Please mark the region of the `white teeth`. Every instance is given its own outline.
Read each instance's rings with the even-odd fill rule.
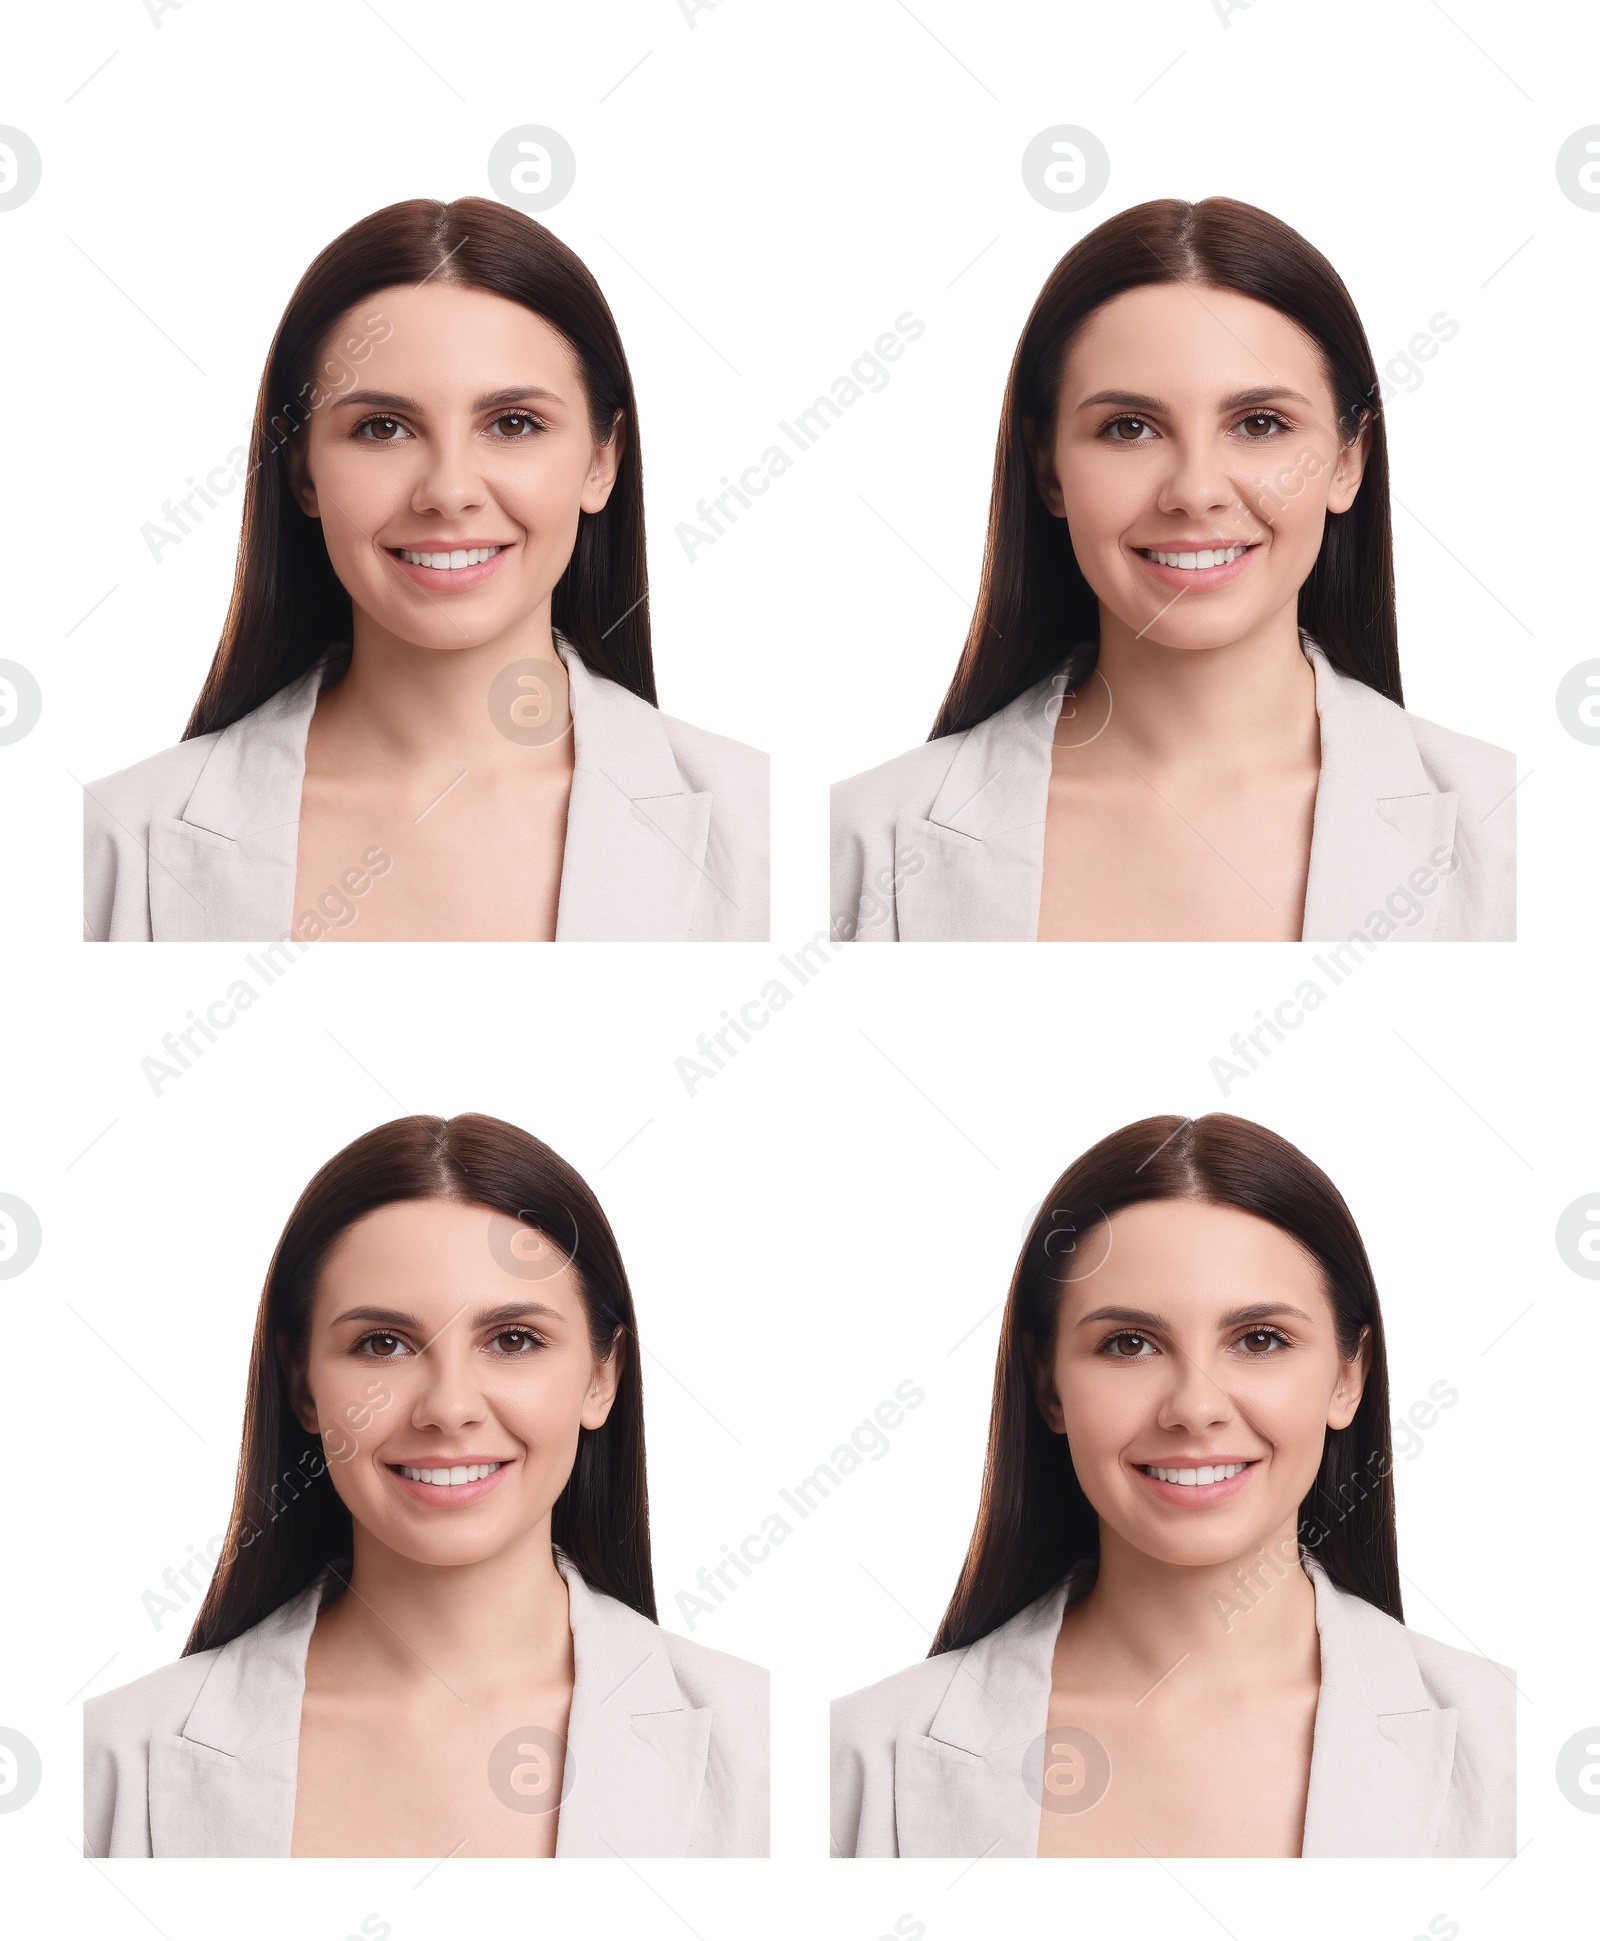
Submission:
[[[1178,1469],[1144,1465],[1145,1472],[1157,1480],[1187,1486],[1205,1485],[1228,1480],[1246,1467],[1244,1463]]]
[[[1191,552],[1173,552],[1144,549],[1145,555],[1156,563],[1185,570],[1201,570],[1226,564],[1241,556],[1249,548],[1242,545],[1224,549],[1203,550]]]
[[[457,1486],[483,1479],[496,1471],[503,1463],[461,1465],[445,1468],[424,1468],[400,1465],[400,1473],[410,1480],[442,1487]]]
[[[495,556],[503,547],[490,547],[459,549],[443,552],[428,552],[401,550],[400,555],[406,562],[440,570],[455,570],[481,563]]]

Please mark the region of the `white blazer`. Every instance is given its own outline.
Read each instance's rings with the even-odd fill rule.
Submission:
[[[766,1857],[768,1851],[768,1673],[666,1631],[622,1603],[589,1587],[568,1558],[556,1553],[567,1586],[576,1665],[567,1750],[574,1777],[559,1810],[556,1858]],[[195,1654],[84,1705],[84,1852],[92,1857],[283,1858],[290,1856],[306,1658],[318,1606],[336,1581],[327,1574],[227,1645]]]
[[[568,672],[575,748],[555,941],[765,941],[768,937],[768,760],[765,754],[668,717],[621,685],[591,672],[571,644],[558,634],[555,643]],[[324,661],[225,729],[195,738],[88,787],[85,794],[85,934],[88,941],[273,941],[290,936],[307,734],[328,662]]]
[[[1504,1858],[1515,1854],[1515,1678],[1505,1667],[1415,1633],[1361,1598],[1337,1589],[1318,1563],[1311,1561],[1322,1666],[1301,1857],[1311,1858]],[[831,1833],[836,1858],[1036,1856],[1041,1796],[1024,1779],[1024,1752],[1046,1732],[1053,1653],[1069,1589],[1065,1581],[973,1645],[933,1657],[832,1706]]]
[[[1301,636],[1313,669],[1322,750],[1301,941],[1498,941],[1515,937],[1515,759],[1510,753],[1412,716],[1364,683],[1336,672],[1318,645]],[[1042,886],[1045,821],[1061,678],[1056,673],[970,729],[924,745],[832,788],[832,935],[835,942],[1036,940]]]

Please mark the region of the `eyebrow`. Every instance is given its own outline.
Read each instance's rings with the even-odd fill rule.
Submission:
[[[476,1328],[505,1325],[534,1317],[548,1317],[557,1321],[565,1318],[559,1309],[537,1302],[515,1302],[479,1311],[472,1317],[471,1325]],[[336,1326],[350,1322],[362,1322],[419,1331],[424,1325],[418,1316],[407,1312],[376,1306],[359,1306],[345,1310],[333,1318],[329,1325]]]
[[[1127,409],[1147,412],[1153,415],[1170,415],[1170,406],[1161,400],[1147,395],[1107,389],[1082,400],[1077,410],[1112,405]],[[1312,401],[1293,389],[1277,386],[1263,386],[1231,394],[1222,400],[1219,408],[1224,412],[1283,400],[1294,401],[1312,408]]]
[[[1164,1318],[1148,1311],[1130,1308],[1108,1306],[1097,1309],[1086,1315],[1076,1324],[1080,1327],[1108,1322],[1155,1331],[1166,1331],[1171,1326]],[[1286,1302],[1264,1302],[1230,1310],[1220,1318],[1219,1325],[1225,1327],[1244,1325],[1280,1317],[1293,1317],[1309,1323],[1311,1318],[1302,1310]]]
[[[541,387],[511,387],[478,396],[471,408],[474,413],[503,408],[520,403],[537,400],[563,404],[565,400],[557,393]],[[371,390],[360,390],[341,395],[331,401],[335,406],[376,407],[424,415],[426,409],[418,401],[401,395]]]

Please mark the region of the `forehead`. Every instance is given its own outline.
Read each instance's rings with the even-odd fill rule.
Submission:
[[[501,1307],[512,1301],[532,1301],[577,1315],[583,1308],[577,1275],[569,1263],[578,1238],[574,1232],[546,1234],[488,1207],[454,1201],[424,1200],[395,1203],[372,1211],[349,1226],[331,1248],[318,1281],[314,1310],[323,1317],[349,1305],[379,1305],[443,1322],[465,1304],[475,1309]]]
[[[334,355],[349,337],[370,342],[370,354],[350,366],[358,388],[401,390],[414,397],[495,390],[511,384],[539,384],[569,396],[581,387],[576,359],[568,341],[542,316],[522,304],[489,291],[439,282],[383,288],[353,305],[330,334],[327,354]]]
[[[1064,1294],[1063,1315],[1085,1313],[1105,1305],[1135,1306],[1173,1318],[1197,1318],[1280,1298],[1319,1313],[1327,1304],[1320,1271],[1311,1256],[1288,1234],[1267,1220],[1231,1207],[1190,1200],[1145,1202],[1119,1211],[1090,1231],[1074,1255]]]
[[[1280,383],[1314,398],[1331,398],[1318,346],[1288,316],[1257,299],[1209,285],[1163,283],[1126,291],[1097,308],[1081,327],[1066,357],[1063,402],[1104,389],[1155,392],[1164,397],[1215,396]]]

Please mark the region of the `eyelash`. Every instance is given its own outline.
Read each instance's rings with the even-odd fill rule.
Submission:
[[[518,1326],[499,1330],[489,1338],[491,1342],[512,1339],[526,1340],[532,1346],[507,1353],[502,1351],[496,1358],[513,1359],[529,1358],[548,1343],[535,1329],[524,1326]],[[379,1341],[400,1343],[404,1347],[403,1338],[390,1330],[375,1330],[361,1337],[351,1345],[351,1353],[359,1357],[377,1360],[397,1360],[405,1357],[397,1354],[366,1354],[368,1344]],[[407,1355],[413,1352],[407,1347]]]
[[[544,421],[525,409],[499,413],[490,423],[501,424],[512,420],[524,422],[533,428],[531,432],[511,437],[497,437],[497,442],[531,442],[534,435],[548,428]],[[353,439],[376,444],[396,444],[405,440],[391,438],[380,439],[362,437],[367,427],[375,424],[394,425],[406,430],[400,419],[389,413],[375,413],[363,419],[353,427],[350,435]],[[408,438],[414,434],[407,430]]]
[[[1264,1359],[1293,1345],[1287,1335],[1278,1328],[1266,1325],[1258,1325],[1245,1330],[1236,1339],[1235,1346],[1254,1336],[1268,1336],[1274,1344],[1270,1349],[1246,1354],[1248,1359]],[[1111,1352],[1115,1343],[1132,1341],[1150,1344],[1150,1337],[1136,1330],[1123,1329],[1103,1339],[1096,1352],[1106,1359],[1130,1361],[1151,1358],[1144,1355],[1122,1355]]]
[[[1233,427],[1236,432],[1244,423],[1254,419],[1270,420],[1273,432],[1259,437],[1247,438],[1246,442],[1263,443],[1278,435],[1291,432],[1293,427],[1279,412],[1265,408],[1257,408],[1243,414]],[[1148,419],[1133,413],[1120,413],[1108,420],[1101,426],[1097,435],[1104,442],[1131,445],[1154,441],[1147,439],[1120,439],[1111,435],[1116,426],[1129,424],[1152,428]]]

